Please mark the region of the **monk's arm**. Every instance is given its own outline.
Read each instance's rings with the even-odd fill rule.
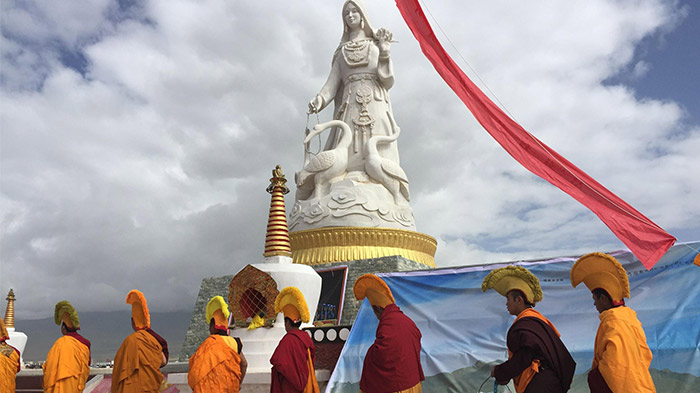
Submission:
[[[530,366],[534,357],[533,351],[530,348],[524,347],[513,353],[513,355],[510,359],[503,363],[494,367],[493,377],[494,376],[498,382],[506,382],[522,373],[526,368]]]
[[[247,371],[247,367],[248,365],[247,360],[242,352],[241,354],[240,352],[240,369],[241,373],[240,382],[242,383]]]
[[[622,355],[626,352],[624,349],[626,344],[624,334],[619,327],[612,323],[606,323],[602,326],[604,334],[599,345],[600,351],[599,360],[597,365],[597,369],[605,383],[610,387],[621,386],[621,382],[614,371],[619,369],[628,368],[627,359]]]

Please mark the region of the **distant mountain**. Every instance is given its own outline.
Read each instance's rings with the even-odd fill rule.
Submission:
[[[79,333],[91,341],[92,356],[93,362],[100,362],[111,360],[126,336],[132,333],[130,322],[130,311],[120,311],[118,312],[79,312],[81,327]],[[55,325],[53,318],[31,320],[17,320],[15,324],[16,330],[23,332],[29,337],[23,356],[25,361],[38,361],[45,360],[47,354],[54,341],[61,335],[59,327]],[[187,329],[191,320],[192,312],[183,311],[165,313],[150,313],[152,329],[167,340],[171,359],[176,359],[180,353]]]

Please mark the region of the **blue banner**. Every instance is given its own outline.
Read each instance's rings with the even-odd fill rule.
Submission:
[[[423,384],[423,392],[493,392],[493,379],[489,379],[491,368],[507,359],[505,336],[514,319],[506,310],[504,297],[492,290],[485,293],[481,291],[482,280],[491,270],[508,264],[488,265],[426,271],[380,274],[391,289],[398,305],[417,325],[423,334],[421,358],[426,380]],[[622,263],[629,275],[631,298],[626,300],[627,305],[636,311],[646,333],[648,344],[654,355],[650,370],[658,392],[695,392],[700,382],[700,268],[692,263],[700,242],[674,245],[649,272],[628,250],[609,253]],[[588,392],[586,374],[592,363],[594,341],[599,319],[590,293],[582,283],[578,288],[571,288],[569,270],[578,257],[565,257],[552,259],[514,263],[528,268],[539,278],[545,298],[535,308],[554,323],[577,364],[576,375],[570,392]],[[366,300],[361,307],[325,392],[358,392],[364,355],[374,339],[378,322]]]

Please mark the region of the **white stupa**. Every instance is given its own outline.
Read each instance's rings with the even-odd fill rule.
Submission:
[[[248,265],[239,271],[232,281],[229,303],[233,315],[240,313],[247,296],[253,291],[260,295],[254,288],[254,284],[236,279],[240,277],[250,280],[248,272],[268,275],[276,284],[277,292],[289,286],[298,288],[303,294],[308,305],[311,321],[302,325],[302,328],[311,326],[316,310],[321,290],[322,279],[311,266],[292,263],[291,253],[284,199],[284,194],[290,192],[285,184],[286,180],[279,165],[272,172],[271,185],[266,189],[272,196],[267,228],[265,247],[262,263]],[[284,317],[281,312],[275,316],[268,312],[266,325],[252,329],[237,324],[230,334],[241,339],[248,364],[247,381],[256,374],[262,379],[269,382],[271,366],[269,360],[280,340],[286,333],[284,326]],[[254,313],[259,322],[264,320],[258,314],[264,308],[269,310],[270,301],[274,303],[274,298],[270,299],[262,297],[260,302],[265,302],[265,307],[259,306],[252,311],[247,310],[247,314]],[[238,321],[248,325],[255,322]],[[242,283],[240,288],[233,287]]]

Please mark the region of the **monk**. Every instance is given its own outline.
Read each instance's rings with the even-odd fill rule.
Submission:
[[[572,266],[570,274],[571,283],[574,288],[583,281],[592,293],[594,305],[599,313],[600,323],[596,334],[592,367],[588,375],[588,385],[592,393],[629,392],[647,393],[656,391],[649,369],[652,358],[652,353],[648,346],[643,328],[634,311],[625,305],[624,298],[630,296],[628,276],[622,265],[613,257],[607,254],[597,252],[584,255]]]
[[[241,342],[228,335],[228,320],[230,313],[222,296],[214,296],[208,303],[206,309],[206,319],[209,323],[210,336],[201,344],[195,353],[189,360],[188,383],[194,393],[239,393],[240,385],[245,375],[247,367],[247,361],[241,351],[242,347]]]
[[[357,300],[368,298],[374,313],[379,320],[375,341],[368,350],[364,360],[360,383],[360,391],[365,393],[422,392],[422,382],[425,378],[420,361],[421,341],[422,334],[413,321],[399,309],[389,288],[383,280],[374,274],[364,274],[357,279],[352,290]]]
[[[20,370],[20,352],[12,346],[6,343],[6,340],[9,340],[9,334],[2,319],[0,319],[0,393],[14,393],[16,385],[16,375]]]
[[[506,385],[512,378],[517,393],[563,393],[569,390],[575,370],[576,363],[563,343],[555,326],[545,317],[533,308],[537,302],[542,301],[542,290],[538,279],[528,270],[519,266],[508,266],[503,268],[495,269],[486,276],[482,284],[482,292],[492,288],[506,297],[506,307],[509,313],[517,317],[508,331],[506,340],[509,356],[507,361],[494,367],[491,374],[499,384]]]
[[[310,319],[309,311],[304,296],[298,288],[292,287],[286,287],[280,292],[275,301],[275,312],[283,312],[286,333],[281,340],[270,359],[272,365],[271,384],[270,393],[320,393],[314,367],[315,349],[312,341],[308,334],[299,329],[303,322],[308,323]]]
[[[61,327],[62,338],[57,339],[48,353],[46,361],[42,367],[44,371],[43,382],[44,393],[78,393],[84,390],[90,371],[91,354],[90,349],[91,342],[76,332],[81,328],[77,312],[68,301],[62,301],[55,304],[54,322]]]
[[[131,290],[127,296],[126,303],[132,305],[132,312],[131,325],[134,332],[125,339],[115,355],[112,378],[111,393],[143,393],[160,392],[163,382],[163,376],[159,369],[167,364],[168,354],[167,342],[150,328],[150,316],[144,294],[137,290]]]

